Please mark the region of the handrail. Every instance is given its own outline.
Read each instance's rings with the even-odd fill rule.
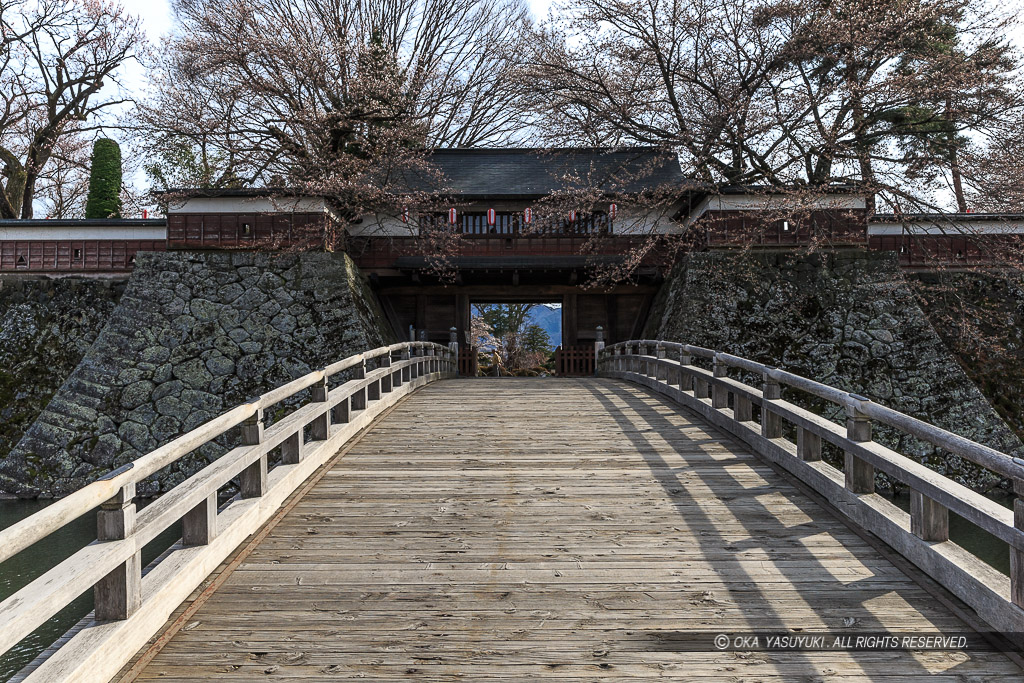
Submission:
[[[1024,634],[1024,499],[1024,460],[1001,452],[860,396],[750,359],[697,346],[660,340],[629,340],[605,347],[598,356],[597,374],[630,380],[662,393],[745,441],[754,451],[800,478],[854,521],[879,536],[972,607],[996,629],[1009,633]],[[1017,497],[1013,511],[872,439],[872,423],[883,424],[1011,480]],[[948,539],[948,516],[951,511],[1010,544],[1011,574],[1007,578]],[[781,398],[782,386],[835,403],[846,415],[846,427]],[[911,515],[873,493],[876,468],[906,485],[911,489]],[[845,453],[842,472],[821,460],[821,442],[832,443]],[[760,388],[728,375],[731,369],[761,377]],[[692,356],[712,361],[711,370],[693,364]],[[790,424],[796,441],[787,438],[784,422]]]
[[[86,629],[63,646],[25,680],[52,680],[50,673],[64,678],[77,668],[88,680],[107,680],[137,650],[170,613],[220,561],[272,514],[284,499],[351,437],[400,397],[424,384],[457,375],[457,359],[451,348],[427,342],[404,342],[357,354],[297,378],[225,413],[97,480],[0,532],[0,563],[98,507],[97,540],[0,603],[0,656],[83,592],[93,587],[95,595],[95,623],[115,621],[122,625],[99,638],[90,638]],[[138,515],[134,504],[136,486],[155,473],[237,427],[241,428],[241,444],[176,486]],[[181,519],[183,534],[174,563],[164,560],[143,580],[140,552],[141,547]],[[264,410],[308,390],[310,400],[264,430]],[[237,477],[241,493],[218,510],[218,490]],[[328,379],[350,370],[354,376],[330,390]],[[270,470],[269,453],[280,448],[281,464]],[[376,361],[376,367],[368,370],[367,361]]]

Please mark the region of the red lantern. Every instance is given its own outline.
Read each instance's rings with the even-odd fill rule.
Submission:
[[[408,209],[403,209],[401,216],[401,221],[402,219],[403,223],[408,223],[409,216]]]
[[[611,203],[609,207],[609,211],[608,214],[610,219],[613,220],[617,217],[617,204]]]
[[[487,214],[487,219],[488,225],[493,226],[495,223],[496,217],[496,213],[494,209],[488,209]]]
[[[532,221],[532,208],[528,207],[524,209],[523,215],[525,224],[530,224]]]
[[[457,212],[455,208],[450,208],[448,214],[448,219],[450,224],[455,225],[457,218]]]
[[[577,217],[577,213],[575,210],[571,210],[573,211],[570,211],[570,222],[575,222]]]
[[[143,209],[142,212],[142,218],[144,219],[148,219],[148,211],[147,209]]]

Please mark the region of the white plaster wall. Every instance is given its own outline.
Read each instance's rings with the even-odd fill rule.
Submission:
[[[165,240],[167,236],[166,226],[96,226],[87,226],[66,227],[34,226],[0,227],[0,241],[63,240]]]

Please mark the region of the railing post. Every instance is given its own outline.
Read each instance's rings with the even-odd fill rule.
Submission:
[[[325,410],[322,414],[316,417],[310,424],[310,438],[314,441],[319,441],[326,440],[329,435],[329,411]],[[326,403],[328,400],[328,379],[325,377],[310,387],[311,394],[310,399],[311,403]]]
[[[267,489],[268,458],[267,453],[263,452],[256,461],[242,470],[240,474],[240,494],[242,498],[253,498],[263,496]],[[263,442],[264,428],[263,422],[264,414],[263,408],[259,408],[255,413],[243,422],[241,440],[243,445],[257,445]],[[297,435],[298,446],[301,451],[303,437],[301,427],[293,438]]]
[[[654,376],[656,380],[661,381],[667,378],[668,369],[659,361],[655,366]],[[660,360],[666,359],[666,349],[660,342],[656,347],[656,357]]]
[[[209,495],[201,502],[184,515],[182,519],[182,541],[184,546],[192,546],[207,545],[215,539],[217,534],[217,518],[218,508],[217,493],[215,492]]]
[[[399,379],[402,384],[410,382],[415,376],[414,372],[415,364],[404,362],[412,359],[411,349],[408,347],[402,347],[399,358],[404,363],[400,371]]]
[[[713,382],[712,387],[712,409],[719,409],[727,408],[728,404],[728,388],[718,382]],[[719,359],[718,354],[716,354],[713,360],[713,378],[723,378],[727,376],[728,366]]]
[[[594,372],[595,376],[600,374],[601,358],[605,348],[604,331],[603,326],[597,326],[595,344],[594,348],[595,354],[595,367]]]
[[[457,377],[458,375],[459,346],[457,328],[453,326],[449,331],[449,352],[454,356],[455,362],[455,373]]]
[[[1019,607],[1024,608],[1024,552],[1013,545],[1010,545],[1010,584],[1011,601]],[[1014,515],[1014,527],[1019,530],[1024,530],[1024,479],[1014,479],[1013,486],[1015,497],[1013,505]]]
[[[911,489],[911,529],[914,534],[923,540],[941,542],[949,540],[949,517],[947,508],[919,491]]]
[[[769,402],[781,399],[781,385],[766,372],[763,375],[763,399],[761,409],[761,432],[763,437],[773,439],[782,437],[782,417],[771,411]]]
[[[393,373],[389,371],[379,380],[380,392],[382,394],[391,392],[393,388]],[[379,357],[378,368],[390,368],[392,365],[392,357],[390,351]]]
[[[363,387],[353,392],[349,398],[349,406],[348,410],[350,419],[352,413],[361,410],[365,410],[367,403],[366,387]],[[364,357],[357,365],[352,368],[352,379],[364,379],[366,374],[366,361]]]
[[[821,460],[821,437],[802,427],[797,426],[797,452],[800,459],[808,462]]]
[[[853,493],[874,493],[874,467],[849,451],[844,451],[844,468],[846,488]],[[859,411],[855,403],[851,402],[846,405],[847,421],[847,438],[851,441],[859,443],[871,441],[871,423],[868,417]],[[851,399],[867,402],[866,398],[851,394]]]
[[[681,391],[688,392],[693,391],[693,386],[692,375],[681,367],[692,365],[692,356],[684,346],[680,350],[680,356],[679,360],[680,364],[678,381],[678,385]]]
[[[142,601],[141,584],[141,549],[94,585],[95,617],[99,621],[127,619],[139,609]],[[114,497],[101,505],[97,515],[97,541],[117,541],[129,538],[135,532],[136,508],[134,501],[136,490],[135,482],[123,485]]]

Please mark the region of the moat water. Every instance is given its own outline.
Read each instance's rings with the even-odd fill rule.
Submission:
[[[0,565],[0,601],[9,596],[95,539],[95,513],[91,513],[67,525],[43,542],[31,547]],[[5,682],[92,610],[92,590],[83,594],[40,627],[7,654],[0,658],[0,680]],[[950,538],[989,564],[1005,574],[1009,573],[1009,552],[1007,544],[980,530],[956,515],[950,515]],[[52,501],[0,500],[0,529],[5,528],[45,507]],[[143,549],[143,566],[149,563],[180,537],[180,525],[175,525]],[[892,500],[904,510],[909,510],[909,493],[901,493]],[[992,497],[1009,508],[1012,503],[1009,497]]]

